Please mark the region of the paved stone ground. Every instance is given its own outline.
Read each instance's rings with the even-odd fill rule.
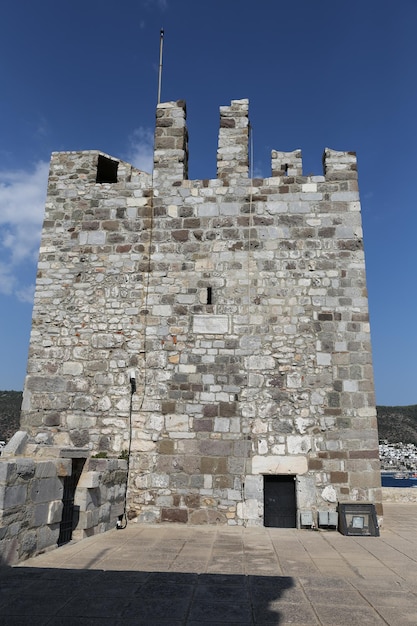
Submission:
[[[29,560],[14,568],[0,567],[0,624],[4,626],[73,625],[133,625],[206,626],[235,625],[356,626],[389,624],[393,626],[417,625],[417,504],[385,504],[385,526],[379,538],[356,538],[343,536],[337,532],[318,532],[264,528],[187,527],[178,525],[142,526],[131,524],[123,531],[113,531],[65,546]]]

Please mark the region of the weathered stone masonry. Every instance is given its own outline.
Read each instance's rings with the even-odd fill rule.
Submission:
[[[378,446],[362,233],[355,153],[324,150],[324,176],[303,176],[301,152],[272,152],[272,177],[261,179],[248,178],[248,101],[240,100],[220,109],[220,129],[216,180],[187,180],[187,134],[184,102],[161,103],[157,109],[153,176],[96,151],[52,154],[44,227],[39,259],[31,340],[21,424],[37,446],[76,447],[117,456],[131,448],[128,505],[128,516],[139,521],[246,524],[263,524],[263,483],[265,475],[291,475],[296,478],[297,512],[335,509],[338,501],[371,501],[381,510]],[[136,373],[137,388],[133,396],[130,429],[131,371]]]

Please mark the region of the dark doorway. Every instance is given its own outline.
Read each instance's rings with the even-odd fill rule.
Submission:
[[[264,527],[291,528],[296,528],[296,507],[295,484],[295,476],[276,476],[264,475]]]
[[[60,531],[58,541],[59,546],[69,542],[72,537],[72,533],[77,523],[78,519],[76,519],[74,503],[75,493],[78,482],[84,465],[86,460],[85,458],[72,458],[72,471],[71,475],[64,478],[63,505],[62,517],[60,525]]]

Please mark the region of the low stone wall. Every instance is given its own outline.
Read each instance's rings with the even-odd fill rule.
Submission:
[[[91,458],[87,460],[86,467],[81,476],[77,486],[74,503],[79,509],[79,517],[77,525],[73,533],[73,538],[77,540],[106,531],[116,526],[118,516],[124,513],[124,500],[126,484],[127,461],[118,459]]]
[[[11,565],[57,546],[62,518],[64,485],[64,479],[72,474],[72,458],[42,458],[14,457],[0,459],[0,563]],[[117,517],[123,513],[127,464],[125,460],[113,459],[87,459],[76,489],[74,504],[74,527],[72,539],[80,539],[116,527]]]
[[[34,459],[22,457],[16,457],[12,459],[0,459],[0,562],[12,564],[44,551],[57,543],[62,515],[63,477],[71,475],[71,459],[55,459],[38,461]]]
[[[383,502],[412,503],[417,503],[417,488],[410,487],[406,488],[396,487],[382,487],[382,496]]]

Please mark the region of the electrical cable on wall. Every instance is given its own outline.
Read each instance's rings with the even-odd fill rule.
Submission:
[[[116,529],[125,529],[127,525],[127,515],[126,511],[127,505],[127,495],[129,474],[130,464],[131,448],[132,440],[132,420],[133,400],[133,396],[136,391],[136,377],[135,372],[133,369],[130,373],[130,381],[131,391],[130,398],[129,421],[129,439],[127,455],[127,462],[126,483],[124,501],[124,509],[123,513],[118,518]]]
[[[138,410],[139,413],[142,409],[147,390],[146,336],[148,300],[151,265],[151,254],[153,238],[154,211],[153,202],[153,173],[152,176],[151,216],[147,271],[146,272],[145,290],[143,302],[144,320],[143,326],[144,348],[142,352],[143,356],[143,388],[141,400]],[[129,421],[129,437],[127,463],[126,483],[124,501],[124,512],[119,516],[117,524],[117,529],[124,529],[127,525],[127,515],[126,511],[127,505],[127,496],[129,480],[131,455],[131,450],[133,434],[133,425],[132,421],[133,405],[133,396],[136,392],[137,388],[135,371],[131,369],[130,376],[131,393],[130,396]]]
[[[146,357],[147,353],[146,336],[148,308],[148,302],[151,266],[153,238],[154,218],[154,170],[152,170],[150,205],[151,210],[150,219],[148,250],[148,261],[146,271],[146,279],[144,285],[143,310],[143,342],[144,348],[142,352],[143,356],[143,366],[142,370],[143,376],[143,390],[140,404],[138,408],[138,413],[141,412],[146,394],[147,388],[147,366]],[[133,405],[133,396],[137,391],[135,371],[131,369],[130,376],[131,393],[130,396],[129,421],[128,432],[129,430],[129,439],[127,455],[127,467],[124,502],[124,511],[119,517],[116,525],[117,529],[125,529],[128,521],[127,516],[127,496],[129,483],[131,459],[131,450],[133,434],[133,425],[132,421]],[[162,48],[163,30],[161,30],[161,54]],[[154,142],[153,153],[155,153],[155,135]]]

